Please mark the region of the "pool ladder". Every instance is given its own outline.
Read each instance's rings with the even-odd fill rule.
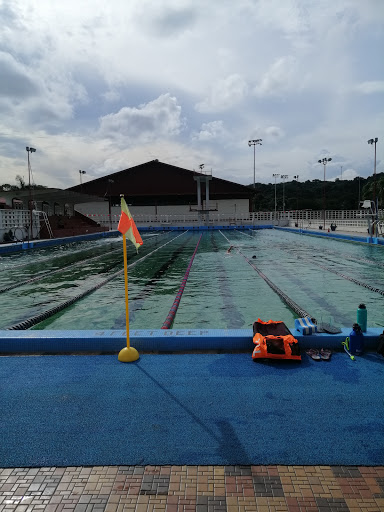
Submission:
[[[53,233],[51,228],[50,223],[48,219],[47,213],[43,211],[38,212],[42,215],[42,219],[45,223],[48,233],[51,239],[53,239],[54,238]]]

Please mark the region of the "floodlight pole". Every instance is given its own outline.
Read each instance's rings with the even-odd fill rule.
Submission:
[[[324,172],[323,191],[323,227],[325,231],[325,221],[326,201],[325,191],[326,173],[326,164],[332,160],[332,158],[324,158],[319,160],[318,159],[318,163],[322,163],[324,167]]]
[[[299,210],[298,206],[299,202],[298,197],[298,191],[299,175],[296,175],[292,177],[296,180],[297,185],[296,186],[296,214],[297,224],[298,222],[298,216],[299,218],[298,210]]]
[[[284,219],[285,217],[285,179],[289,178],[288,177],[288,175],[281,175],[281,179],[283,180],[283,207]]]
[[[360,176],[358,176],[358,210],[360,207]]]
[[[28,193],[29,200],[29,219],[30,227],[29,225],[28,235],[29,239],[33,239],[33,235],[32,216],[32,200],[31,179],[31,172],[30,157],[30,153],[36,152],[36,149],[32,147],[26,147],[28,164],[28,172],[29,194]]]
[[[378,202],[376,196],[376,145],[378,141],[378,140],[377,136],[376,138],[368,140],[368,144],[374,145],[374,186],[373,197],[375,206],[376,214],[378,213]]]
[[[280,175],[279,173],[275,173],[276,174],[273,174],[274,179],[275,177],[275,219],[274,219],[276,222],[277,214],[277,203],[276,186],[276,181],[277,177],[281,176]]]
[[[253,146],[254,150],[254,158],[253,175],[253,187],[255,190],[255,149],[256,145],[262,145],[262,139],[258,139],[254,140],[249,140],[248,143],[248,147]]]

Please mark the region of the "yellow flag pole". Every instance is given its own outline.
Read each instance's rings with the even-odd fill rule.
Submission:
[[[118,360],[122,362],[131,362],[135,361],[139,358],[139,354],[136,349],[130,346],[129,329],[129,314],[128,291],[128,281],[127,262],[127,258],[126,237],[123,233],[123,242],[124,264],[125,290],[125,298],[126,320],[126,332],[127,346],[120,351],[118,356]]]

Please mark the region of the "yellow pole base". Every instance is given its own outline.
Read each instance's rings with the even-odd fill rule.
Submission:
[[[139,357],[140,357],[138,352],[135,348],[131,347],[125,347],[119,352],[118,359],[121,362],[133,362],[139,359]]]

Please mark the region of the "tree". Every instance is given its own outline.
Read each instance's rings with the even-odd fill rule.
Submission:
[[[384,174],[380,173],[377,177],[376,182],[376,196],[378,200],[378,205],[380,209],[384,203]],[[374,194],[374,181],[371,177],[368,182],[364,186],[362,191],[363,195],[363,198],[373,200]]]
[[[26,188],[25,182],[24,178],[20,175],[16,175],[15,181],[19,184],[19,189],[23,190],[24,189]]]

